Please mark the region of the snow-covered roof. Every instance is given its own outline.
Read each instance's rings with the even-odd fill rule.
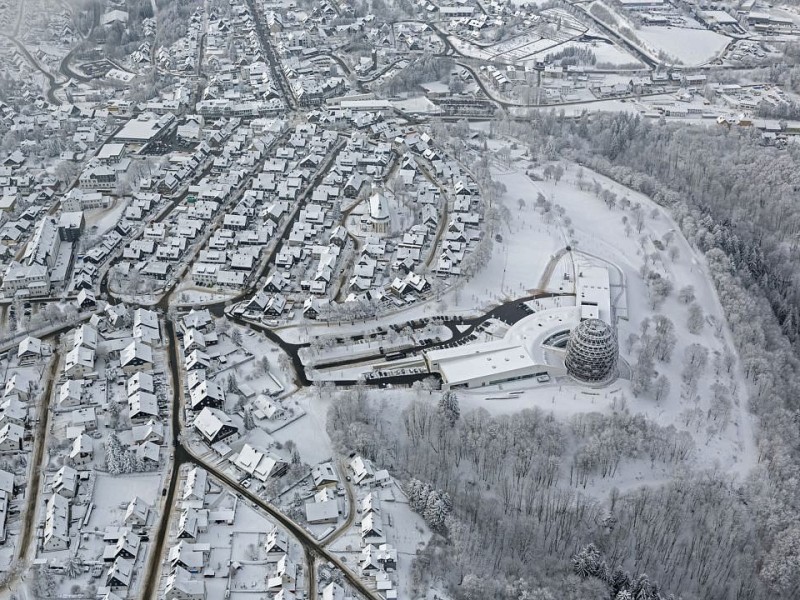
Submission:
[[[42,354],[42,341],[39,339],[31,336],[27,336],[19,343],[17,356],[22,357],[26,355],[33,355],[38,356]]]
[[[316,487],[338,483],[339,478],[331,462],[325,462],[312,468],[312,478]]]
[[[157,399],[155,395],[144,391],[137,391],[128,398],[131,419],[140,416],[158,416],[159,412]]]
[[[138,391],[142,391],[150,393],[154,392],[154,382],[153,377],[150,373],[142,372],[137,372],[127,379],[127,392],[129,396]]]
[[[383,193],[377,190],[369,199],[370,218],[374,221],[385,221],[389,219],[389,211],[387,201]]]
[[[138,496],[135,496],[128,505],[126,511],[125,520],[126,524],[133,520],[140,523],[146,523],[149,513],[150,508],[148,504]]]
[[[159,325],[158,320],[158,315],[153,311],[141,308],[137,308],[134,313],[134,326],[143,325],[151,328],[158,329]]]
[[[165,597],[169,600],[205,599],[206,595],[205,588],[205,582],[201,579],[193,579],[189,571],[177,565],[172,572],[167,578],[165,589]]]
[[[74,339],[74,347],[82,346],[94,350],[97,348],[98,338],[97,330],[91,325],[84,323],[75,330]]]
[[[225,428],[231,428],[238,431],[238,428],[227,414],[219,410],[207,407],[205,407],[194,420],[194,426],[206,439],[210,444],[219,441],[218,437],[226,437],[220,435]]]
[[[122,350],[120,354],[120,362],[123,367],[130,365],[136,364],[140,362],[145,363],[153,363],[153,357],[152,348],[148,345],[138,340],[135,340]]]
[[[169,560],[174,565],[179,563],[188,568],[202,568],[204,565],[204,560],[203,553],[195,550],[193,545],[181,540],[169,550]]]
[[[207,486],[208,474],[206,470],[200,467],[195,466],[188,472],[183,492],[183,500],[193,499],[197,499],[201,500],[205,498],[206,490]]]
[[[13,493],[14,483],[14,475],[7,471],[0,469],[0,491],[6,492],[9,495]]]
[[[191,404],[192,408],[198,407],[201,403],[209,401],[220,406],[223,403],[225,398],[223,390],[218,384],[209,380],[204,380],[194,387],[190,389]]]
[[[124,587],[128,587],[132,579],[134,561],[132,560],[117,558],[112,565],[106,576],[106,585],[112,587],[117,587],[116,583]]]
[[[254,447],[249,444],[245,444],[242,449],[233,460],[235,466],[250,475],[255,477],[261,481],[266,481],[274,472],[281,462],[278,458],[269,455],[266,451],[262,451]]]

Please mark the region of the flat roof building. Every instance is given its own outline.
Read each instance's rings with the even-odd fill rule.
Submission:
[[[548,341],[566,333],[580,322],[580,310],[576,305],[545,310],[524,318],[511,327],[500,340],[430,351],[425,353],[425,359],[430,371],[441,373],[444,388],[474,388],[545,375],[558,376],[566,373],[562,358],[556,349],[548,350],[545,346]]]
[[[612,323],[610,287],[609,273],[607,267],[597,266],[581,261],[576,261],[577,278],[576,283],[576,291],[577,303],[581,310],[581,320],[588,319],[599,319],[608,323]]]

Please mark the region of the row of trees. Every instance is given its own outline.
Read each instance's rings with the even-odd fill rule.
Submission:
[[[105,461],[107,471],[112,475],[117,475],[148,471],[154,469],[148,467],[144,462],[137,458],[136,454],[130,449],[125,447],[120,440],[116,433],[112,432],[108,437],[105,443]]]
[[[632,415],[625,411],[615,411],[608,415],[597,413],[585,413],[574,416],[570,422],[571,433],[579,440],[584,440],[575,453],[570,471],[570,483],[585,487],[591,475],[597,474],[604,478],[613,477],[624,459],[648,459],[652,462],[658,461],[669,464],[679,464],[690,458],[694,450],[694,443],[691,435],[684,431],[677,431],[674,426],[662,427],[648,420],[642,415]]]
[[[432,488],[429,484],[424,483],[413,477],[405,487],[409,500],[409,505],[414,511],[423,516],[424,520],[432,530],[440,533],[445,531],[446,518],[452,510],[452,501],[449,494]]]

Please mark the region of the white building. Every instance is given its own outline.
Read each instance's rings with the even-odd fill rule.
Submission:
[[[39,264],[24,265],[16,261],[11,261],[6,268],[3,280],[2,288],[6,297],[11,297],[18,294],[32,297],[49,295],[50,289],[50,282],[47,266]]]
[[[45,524],[43,532],[43,551],[55,551],[67,549],[70,544],[69,534],[70,502],[67,498],[58,494],[53,494],[47,501],[46,505],[45,520]]]
[[[189,571],[177,565],[167,578],[165,589],[165,596],[166,600],[203,600],[206,598],[205,583],[202,579],[193,579]]]
[[[388,232],[390,223],[390,214],[386,197],[380,190],[373,192],[369,200],[369,226],[374,233],[384,234]]]
[[[524,318],[511,327],[501,340],[485,342],[434,350],[425,353],[425,359],[430,371],[441,374],[444,387],[450,389],[480,387],[542,376],[560,376],[566,373],[563,361],[563,349],[548,345],[564,336],[580,322],[580,308],[573,306],[540,311]]]

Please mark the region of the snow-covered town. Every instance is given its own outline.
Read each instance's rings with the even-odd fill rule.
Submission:
[[[790,600],[800,584],[799,476],[800,302],[797,192],[800,188],[800,9],[794,0],[717,2],[702,0],[0,0],[0,342],[0,600],[472,600],[481,599]]]

